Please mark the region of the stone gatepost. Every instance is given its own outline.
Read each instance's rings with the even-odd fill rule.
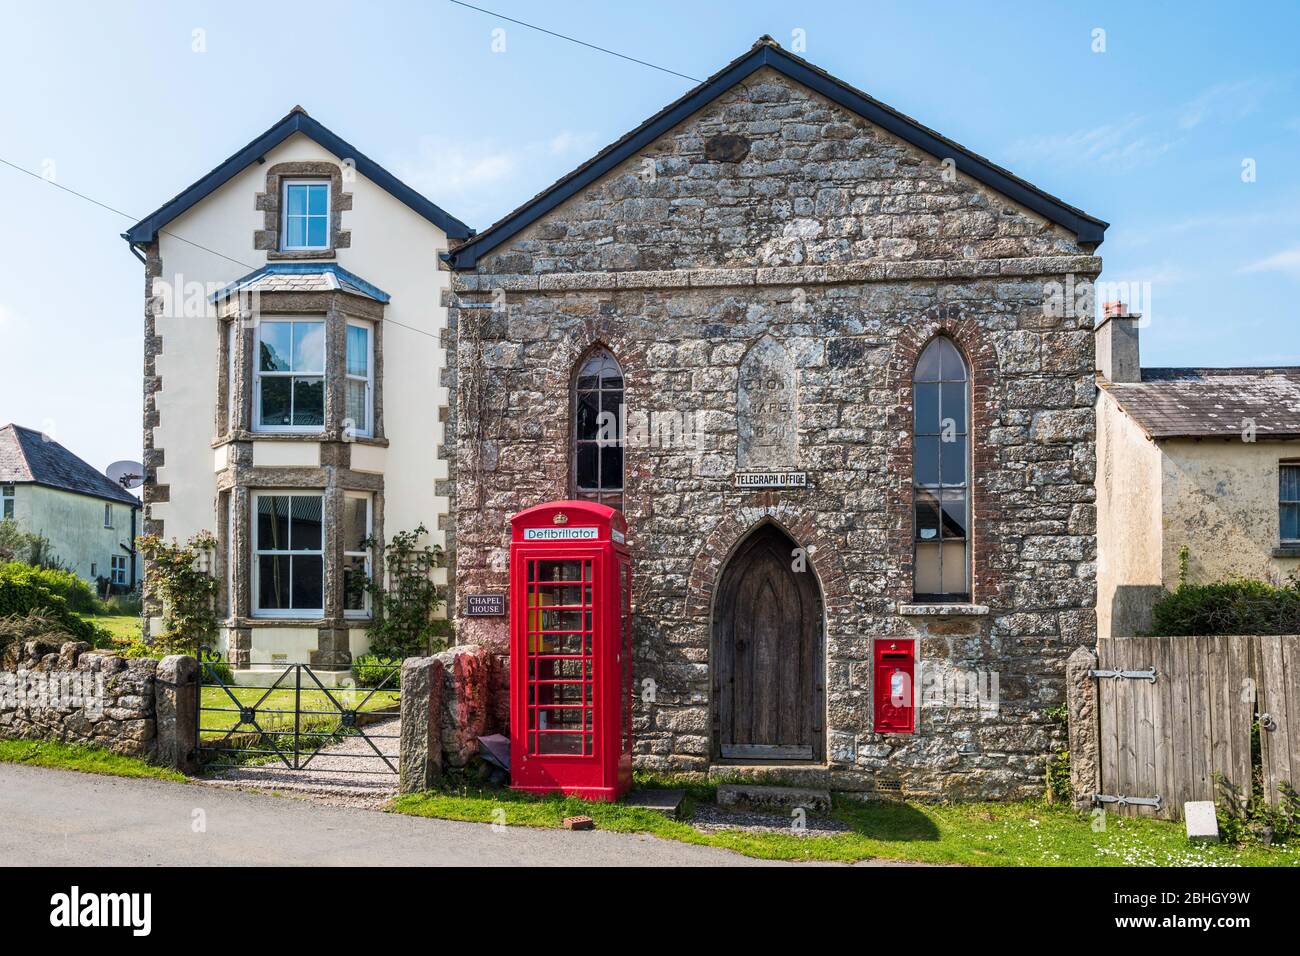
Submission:
[[[1076,809],[1086,809],[1092,805],[1092,796],[1100,791],[1100,735],[1097,679],[1087,673],[1098,666],[1097,656],[1090,647],[1078,647],[1067,660],[1066,674],[1072,797]]]
[[[157,666],[154,685],[156,728],[156,759],[159,764],[172,767],[186,774],[196,773],[198,769],[197,752],[197,735],[199,679],[199,668],[196,658],[182,655],[172,655],[162,659]]]
[[[399,788],[402,793],[422,792],[438,785],[442,772],[442,731],[441,720],[443,697],[444,665],[437,657],[407,658],[401,666]]]

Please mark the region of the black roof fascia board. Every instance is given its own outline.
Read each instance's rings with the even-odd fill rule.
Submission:
[[[478,259],[598,179],[640,149],[764,66],[770,67],[934,156],[953,159],[959,171],[1075,233],[1081,243],[1102,243],[1108,223],[1092,217],[1027,184],[970,151],[856,91],[771,44],[762,44],[689,94],[677,104],[615,144],[605,156],[558,183],[498,223],[443,256],[454,270],[474,269]]]
[[[131,244],[152,242],[161,229],[295,133],[301,132],[341,159],[353,159],[358,171],[445,232],[450,239],[465,239],[474,234],[472,229],[405,184],[299,108],[294,111],[177,196],[121,235]]]

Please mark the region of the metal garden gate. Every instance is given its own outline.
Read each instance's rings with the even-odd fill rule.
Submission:
[[[330,688],[308,664],[289,664],[268,687],[235,684],[217,652],[205,649],[199,655],[200,685],[197,697],[196,750],[202,763],[272,764],[282,769],[307,770],[317,755],[350,738],[361,740],[368,746],[346,756],[364,762],[359,769],[330,768],[330,773],[399,773],[398,760],[393,747],[384,748],[382,742],[398,740],[398,736],[365,729],[375,724],[396,719],[400,713],[400,661],[382,661],[362,667],[360,683],[354,677]]]

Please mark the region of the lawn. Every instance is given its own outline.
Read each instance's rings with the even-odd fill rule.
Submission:
[[[163,779],[184,782],[187,778],[174,770],[153,765],[142,759],[120,755],[102,748],[48,741],[0,740],[0,762],[55,768],[122,777]]]
[[[295,692],[292,688],[273,690],[263,701],[268,689],[256,687],[230,687],[229,691],[219,686],[204,686],[202,692],[201,731],[206,739],[220,738],[239,723],[240,717],[237,707],[258,705],[256,720],[262,730],[292,733],[294,724]],[[300,707],[303,712],[300,730],[317,728],[332,729],[338,725],[339,710],[319,687],[301,689]],[[338,705],[349,709],[358,708],[364,712],[398,707],[400,692],[384,690],[372,693],[362,690],[351,691],[341,688],[328,691]],[[254,731],[253,727],[246,724],[239,731]]]
[[[141,637],[142,618],[138,615],[108,615],[80,614],[81,618],[107,631],[116,642],[124,642],[137,640]]]
[[[926,804],[890,801],[860,801],[836,795],[831,817],[851,827],[842,834],[809,836],[793,832],[759,833],[736,831],[704,832],[649,810],[556,797],[535,798],[505,790],[466,785],[395,798],[389,810],[411,815],[536,827],[560,827],[565,816],[590,815],[599,828],[620,832],[642,832],[694,844],[717,846],[762,859],[844,861],[882,858],[940,864],[1024,866],[1300,866],[1300,847],[1189,845],[1182,824],[1106,815],[1104,831],[1094,832],[1092,816],[1041,802],[958,804]],[[687,818],[697,802],[712,801],[714,788],[708,784],[676,784],[688,788]],[[643,785],[671,785],[673,781],[656,776],[639,782]]]

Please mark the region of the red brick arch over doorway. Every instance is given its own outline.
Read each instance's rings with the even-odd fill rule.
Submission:
[[[809,517],[801,513],[796,505],[775,500],[742,509],[722,518],[706,539],[695,558],[688,582],[685,609],[686,616],[707,618],[711,616],[714,594],[722,570],[735,548],[764,522],[774,523],[787,533],[796,544],[808,551],[808,562],[819,580],[829,628],[838,612],[848,608],[849,602],[847,578],[837,550],[817,531]]]

